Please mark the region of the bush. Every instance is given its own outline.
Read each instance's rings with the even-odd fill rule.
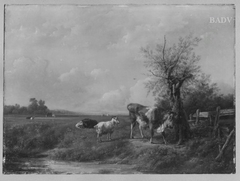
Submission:
[[[35,123],[34,124],[30,124],[12,127],[13,128],[7,127],[5,127],[3,136],[4,138],[4,146],[5,148],[4,153],[9,156],[14,156],[16,157],[20,155],[25,155],[26,156],[38,153],[44,150],[51,149],[55,147],[56,146],[63,135],[64,129],[55,129],[54,125],[52,124]]]
[[[83,139],[79,140],[69,139],[75,134],[66,134],[65,137],[59,145],[59,149],[56,149],[56,151],[54,155],[52,155],[52,159],[64,160],[71,161],[92,161],[103,160],[107,158],[111,158],[113,157],[126,155],[130,154],[130,149],[128,149],[128,144],[127,140],[117,140],[110,142],[106,142],[98,143],[95,141],[87,140]],[[67,146],[71,147],[71,149],[67,149]],[[63,145],[66,146],[63,150]]]

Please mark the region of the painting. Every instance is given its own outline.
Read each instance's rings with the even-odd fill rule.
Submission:
[[[236,4],[187,4],[134,2],[134,3],[70,3],[6,3],[2,3],[3,15],[3,125],[3,175],[27,174],[68,175],[114,174],[131,176],[141,174],[156,175],[189,174],[217,174],[236,175],[236,138],[235,134],[236,78]]]

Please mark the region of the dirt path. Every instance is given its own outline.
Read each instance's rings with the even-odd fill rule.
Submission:
[[[48,170],[48,172],[50,172],[60,174],[113,174],[141,174],[143,173],[137,171],[136,169],[136,165],[134,165],[124,164],[126,160],[119,160],[119,158],[114,158],[107,160],[99,162],[74,162],[58,161],[54,161],[47,158],[44,158],[43,163]],[[133,147],[133,149],[137,152],[135,153],[142,151],[142,150],[156,147],[167,148],[173,148],[173,149],[177,146],[161,144],[160,143],[156,144],[151,144],[148,139],[131,139],[129,141]],[[181,147],[176,148],[180,151],[184,151],[184,147],[179,146]]]
[[[29,158],[21,159],[18,163],[14,163],[19,165],[20,170],[19,171],[15,171],[15,173],[24,174],[142,174],[136,170],[136,165],[134,165],[124,164],[118,161],[118,162],[111,163],[111,161],[107,160],[99,162],[95,161],[96,162],[84,162],[62,161],[58,161],[50,159],[50,155],[54,152],[54,150],[50,150],[48,151],[43,153],[37,158]]]
[[[120,164],[101,164],[101,162],[76,162],[58,161],[52,160],[47,157],[43,157],[45,158],[35,158],[21,159],[21,170],[13,172],[15,173],[22,174],[141,174],[141,172],[136,171],[135,166],[136,165]]]
[[[21,159],[21,170],[17,173],[26,174],[143,174],[137,170],[136,165],[124,164],[128,163],[125,159],[113,158],[99,162],[85,162],[61,161],[57,161],[50,159],[50,155],[54,153],[53,149],[43,153],[37,158],[33,158]],[[156,144],[152,144],[146,139],[133,139],[129,141],[136,153],[140,152],[146,149],[157,147],[166,148],[173,148],[173,145]]]
[[[134,170],[134,166],[125,164],[101,164],[98,162],[69,162],[57,161],[53,161],[47,160],[49,161],[45,161],[45,163],[51,171],[52,171],[59,174],[137,174],[141,173]]]

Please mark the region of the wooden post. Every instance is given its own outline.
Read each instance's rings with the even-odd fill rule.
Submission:
[[[208,116],[209,126],[208,124],[209,130],[209,137],[211,137],[213,133],[213,124],[212,113],[210,112],[208,112]]]
[[[222,156],[224,152],[224,151],[226,148],[234,132],[234,129],[233,129],[228,136],[226,141],[225,142],[218,155],[215,159],[215,160],[219,160]]]
[[[193,120],[193,115],[191,113],[189,116],[189,120]]]
[[[218,131],[219,127],[219,119],[220,111],[220,107],[219,105],[216,109],[216,113],[214,125],[214,129],[213,134],[214,132],[214,137],[219,136],[217,137],[221,136],[219,134],[219,129]]]
[[[216,109],[216,113],[214,126],[218,124],[219,120],[220,108],[220,107],[219,105]]]
[[[209,126],[212,127],[213,125],[212,113],[210,112],[209,111],[208,118],[209,122]]]
[[[200,109],[197,109],[196,112],[196,120],[195,124],[198,124],[199,122],[199,117]]]

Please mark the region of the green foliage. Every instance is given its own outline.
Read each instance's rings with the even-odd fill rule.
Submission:
[[[30,98],[30,103],[28,107],[22,106],[22,108],[19,104],[11,105],[5,105],[4,108],[4,113],[5,115],[10,114],[45,114],[50,111],[49,110],[47,106],[45,105],[45,101],[44,101],[40,99],[39,101],[34,98]]]
[[[229,108],[233,108],[233,102],[234,104],[233,95],[223,95],[219,94],[219,88],[218,88],[216,83],[211,83],[210,76],[208,75],[202,74],[202,76],[198,79],[197,83],[188,90],[188,94],[185,98],[184,101],[184,105],[185,109],[189,116],[190,113],[195,113],[198,108],[202,111],[215,111],[216,107],[220,106],[222,110],[223,109]]]
[[[4,108],[4,113],[5,115],[10,114],[28,114],[28,112],[27,107],[22,106],[24,107],[19,106],[21,105],[16,104],[14,105],[5,105]]]
[[[34,98],[30,98],[30,105],[28,107],[28,112],[32,114],[45,114],[49,111],[48,110],[47,106],[45,106],[45,101],[41,100],[38,101]]]
[[[46,150],[54,148],[64,136],[65,128],[61,126],[56,126],[55,127],[53,123],[36,123],[32,124],[22,125],[12,127],[6,126],[4,126],[4,132],[3,136],[4,140],[4,148],[5,146],[4,154],[5,152],[7,158],[16,157],[20,155],[24,156],[28,156]]]

